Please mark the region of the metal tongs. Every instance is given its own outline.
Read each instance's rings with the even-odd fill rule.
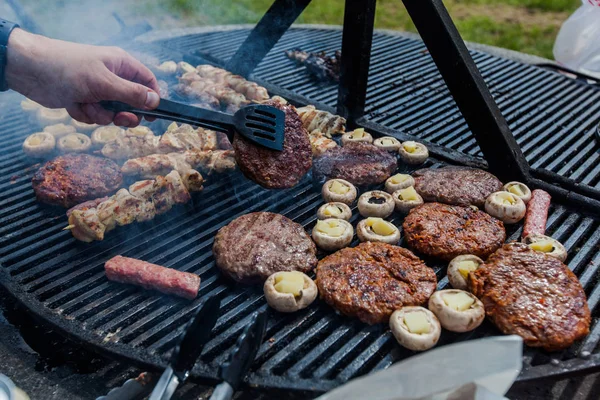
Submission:
[[[232,142],[234,131],[250,141],[267,148],[278,151],[283,149],[285,121],[285,112],[269,105],[253,104],[242,107],[233,115],[217,111],[209,110],[161,98],[159,105],[156,109],[150,110],[137,109],[125,103],[114,101],[101,101],[100,105],[106,109],[115,112],[130,112],[137,115],[174,121],[188,124],[226,133]]]

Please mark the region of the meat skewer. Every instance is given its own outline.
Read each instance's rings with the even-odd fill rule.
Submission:
[[[196,72],[189,72],[184,74],[179,78],[180,84],[176,89],[181,94],[194,98],[199,99],[206,94],[213,96],[219,100],[220,104],[230,112],[235,112],[242,106],[250,104],[250,101],[242,94],[234,90],[222,83],[216,82],[203,77]]]
[[[196,69],[198,74],[202,77],[223,84],[239,93],[243,94],[248,100],[253,101],[260,102],[270,99],[267,90],[263,87],[254,82],[249,81],[238,75],[235,75],[228,71],[208,65],[199,65]]]
[[[522,239],[524,239],[528,236],[533,234],[544,235],[545,233],[549,207],[550,207],[551,198],[550,194],[540,189],[532,190],[531,198],[527,205],[527,210],[522,235]]]
[[[152,178],[157,175],[164,175],[173,170],[177,171],[182,175],[192,169],[200,168],[209,174],[213,172],[219,173],[235,169],[236,165],[233,150],[211,150],[205,151],[189,150],[181,153],[155,154],[143,157],[131,159],[124,163],[121,170],[124,175],[132,176],[135,175],[144,178]]]
[[[147,289],[156,290],[166,294],[171,294],[192,300],[197,296],[200,285],[200,277],[194,274],[180,271],[149,263],[141,260],[120,256],[116,256],[105,262],[105,272],[108,279],[116,282],[137,285]]]
[[[318,110],[313,105],[310,105],[296,109],[302,121],[303,127],[310,133],[316,130],[320,132],[329,138],[333,135],[344,133],[346,121],[343,117],[329,113],[329,112]]]
[[[203,177],[197,171],[191,170],[182,177],[178,171],[172,171],[165,176],[158,176],[154,179],[135,182],[128,189],[121,189],[114,195],[99,203],[90,202],[74,207],[67,212],[69,223],[69,228],[76,239],[86,242],[97,240],[103,240],[105,233],[119,226],[151,220],[157,215],[163,214],[171,209],[173,205],[186,203],[191,199],[190,192],[202,190]]]
[[[299,49],[284,52],[287,57],[306,67],[309,74],[320,81],[325,81],[329,80],[337,82],[339,81],[341,62],[341,52],[336,50],[334,56],[328,57],[324,51],[316,53],[306,52]]]

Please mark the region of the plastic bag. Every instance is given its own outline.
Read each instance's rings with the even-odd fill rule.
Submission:
[[[600,0],[582,0],[582,6],[570,17],[563,24],[556,39],[553,51],[556,61],[571,69],[576,70],[592,75],[600,76]]]

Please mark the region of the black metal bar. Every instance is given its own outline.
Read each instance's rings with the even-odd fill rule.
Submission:
[[[526,181],[529,177],[529,167],[506,121],[502,115],[441,0],[403,0],[407,10],[411,17],[466,121],[475,136],[492,172],[505,181],[516,179]]]
[[[346,0],[345,7],[342,47],[342,56],[340,74],[340,80],[338,92],[337,113],[345,117],[351,129],[358,118],[362,117],[364,113],[373,34],[376,4],[376,0]]]
[[[246,39],[227,63],[225,69],[245,77],[249,76],[303,11],[311,0],[275,0],[269,9],[250,33]]]

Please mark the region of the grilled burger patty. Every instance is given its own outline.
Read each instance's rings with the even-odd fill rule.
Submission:
[[[410,248],[423,254],[443,259],[448,261],[459,255],[472,254],[484,259],[503,245],[506,238],[506,233],[503,223],[484,212],[468,207],[454,206],[438,203],[426,203],[411,210],[404,221],[403,226],[406,242]]]
[[[467,206],[471,204],[481,208],[484,206],[486,199],[491,193],[502,190],[503,185],[495,176],[483,170],[465,167],[460,167],[449,166],[436,169],[422,169],[415,171],[412,175],[415,181],[415,189],[423,198],[427,202],[438,202],[447,204]]]
[[[312,149],[308,135],[294,107],[290,105],[284,105],[276,101],[265,102],[285,112],[285,136],[282,151],[271,150],[252,143],[238,134],[234,136],[233,146],[235,153],[235,157],[240,169],[245,176],[264,187],[273,189],[294,187],[310,169],[312,164]]]
[[[489,257],[487,261],[475,271],[469,274],[468,281],[470,290],[483,302],[487,315],[500,330],[507,334],[516,334],[522,337],[528,346],[541,347],[548,351],[563,350],[588,334],[591,318],[584,291],[576,276],[561,261],[544,253],[535,251],[520,243],[511,243],[505,245]]]
[[[388,178],[397,170],[397,161],[395,157],[388,152],[373,145],[366,143],[349,143],[341,147],[335,147],[327,151],[320,156],[314,159],[314,169],[318,177],[325,177],[329,179],[344,179],[356,185],[370,185],[383,183]]]
[[[424,305],[436,288],[437,282],[435,272],[410,251],[400,247],[378,242],[364,242],[353,248],[345,248],[322,259],[317,266],[317,285],[322,299],[337,310],[346,315],[358,317],[361,321],[371,324],[386,322],[394,311],[404,306]]]
[[[268,212],[256,212],[241,216],[219,230],[214,241],[213,252],[217,265],[224,274],[239,282],[246,283],[255,283],[264,281],[272,274],[279,271],[298,271],[306,273],[312,270],[317,263],[316,252],[316,247],[302,226],[281,215]]]
[[[33,188],[38,200],[45,203],[62,206],[68,208],[88,200],[99,198],[111,194],[118,189],[122,182],[122,175],[119,166],[111,160],[86,154],[74,154],[61,156],[49,161],[34,174],[32,181]]]

